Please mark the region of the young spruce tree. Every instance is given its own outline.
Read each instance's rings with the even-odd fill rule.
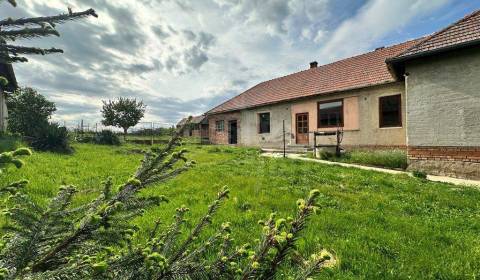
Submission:
[[[146,208],[168,201],[164,196],[143,197],[138,195],[139,191],[170,179],[188,170],[195,164],[185,157],[186,151],[180,148],[181,128],[165,147],[147,152],[138,169],[128,181],[116,188],[110,179],[104,182],[102,192],[88,204],[77,207],[70,206],[77,189],[72,186],[63,186],[46,207],[40,206],[21,190],[27,181],[19,182],[0,188],[0,193],[7,194],[5,214],[8,219],[2,231],[6,232],[0,244],[0,279],[273,279],[278,276],[279,269],[289,258],[308,219],[318,208],[315,202],[319,194],[317,190],[312,191],[308,197],[297,202],[298,210],[294,218],[281,219],[272,214],[267,220],[259,222],[264,229],[260,239],[249,244],[236,245],[231,235],[232,228],[228,222],[223,223],[215,234],[203,238],[201,234],[211,223],[213,216],[229,194],[228,188],[222,189],[202,217],[189,233],[185,231],[185,217],[189,210],[184,206],[177,208],[173,223],[165,229],[158,220],[145,243],[136,244],[135,240],[138,230],[132,223],[133,218],[142,215]],[[326,266],[331,266],[335,261],[332,254],[323,251],[297,263],[297,279],[306,279]],[[14,152],[0,154],[0,161],[3,165],[12,163],[20,167],[18,156],[29,154],[29,150],[22,149]]]

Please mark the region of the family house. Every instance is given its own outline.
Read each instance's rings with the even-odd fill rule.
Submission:
[[[5,131],[7,127],[7,123],[8,113],[6,103],[6,95],[14,91],[18,87],[13,68],[11,64],[4,64],[0,63],[0,77],[5,78],[7,83],[4,85],[0,80],[0,131]]]
[[[205,115],[199,115],[201,116],[197,116],[191,117],[190,121],[185,129],[184,128],[183,135],[185,137],[192,137],[199,138],[204,142],[208,142],[209,135],[208,128],[208,121]],[[184,118],[176,125],[177,129],[181,127],[186,124],[189,119],[190,118]]]
[[[209,127],[209,139],[212,144],[236,144],[263,147],[283,147],[284,126],[288,135],[287,144],[291,146],[302,145],[311,146],[313,142],[313,132],[343,129],[343,146],[347,148],[358,147],[383,148],[407,148],[411,167],[433,173],[480,178],[480,11],[477,11],[442,30],[429,36],[388,47],[378,48],[374,51],[321,66],[312,61],[308,70],[263,82],[207,112]],[[334,139],[322,137],[323,144],[333,143]]]

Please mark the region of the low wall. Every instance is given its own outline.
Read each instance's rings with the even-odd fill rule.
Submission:
[[[480,179],[480,147],[460,147],[450,146],[446,147],[430,146],[423,146],[419,147],[408,147],[409,170],[420,170],[435,175],[449,176],[462,178],[475,179]]]

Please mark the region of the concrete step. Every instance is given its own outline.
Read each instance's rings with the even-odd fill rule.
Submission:
[[[293,154],[303,154],[313,150],[312,149],[308,147],[294,147],[288,146],[285,151],[286,153]],[[281,148],[262,148],[262,152],[267,153],[283,153],[283,149]]]

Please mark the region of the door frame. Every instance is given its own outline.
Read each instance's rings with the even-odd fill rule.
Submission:
[[[298,141],[299,139],[298,134],[299,136],[298,129],[298,116],[302,115],[306,115],[307,117],[307,129],[308,131],[309,125],[309,112],[303,112],[301,113],[296,113],[295,116],[295,134],[296,144],[300,144]],[[309,132],[307,131],[306,136],[307,138],[306,144],[310,143],[309,142]],[[305,144],[306,143],[301,143],[301,144]]]
[[[233,145],[239,144],[238,143],[238,121],[236,120],[229,120],[228,123],[228,144]],[[232,124],[235,123],[235,141],[233,141],[232,134]]]

